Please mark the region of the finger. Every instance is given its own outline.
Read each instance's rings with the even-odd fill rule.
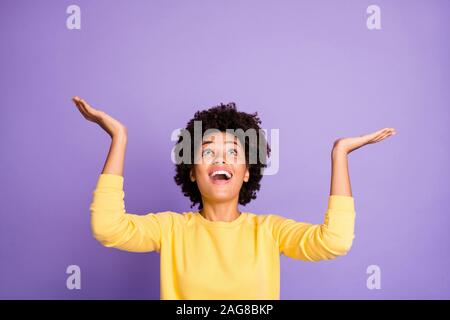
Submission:
[[[83,106],[87,111],[91,112],[95,112],[96,110],[96,109],[89,105],[85,100],[81,99],[80,100],[80,101]]]
[[[79,98],[76,96],[72,98],[73,103],[80,109],[79,102]]]
[[[392,136],[396,134],[396,132],[394,128],[393,130],[392,130],[387,134],[386,138],[390,136]]]
[[[80,106],[85,113],[86,115],[91,116],[92,116],[92,113],[86,108],[85,104],[83,104],[80,100],[79,106],[80,104]]]
[[[382,128],[384,129],[381,129],[372,133],[367,134],[366,137],[369,141],[371,141],[379,137],[385,132],[387,128]]]
[[[74,103],[78,108],[80,105],[80,103],[79,98],[74,98],[72,99]]]
[[[95,121],[95,117],[92,113],[88,111],[84,105],[79,101],[78,100],[76,104],[79,110],[82,114],[84,118],[90,121]]]
[[[393,132],[389,131],[385,133],[374,141],[374,142],[378,142],[382,140],[383,140],[389,136],[393,135],[392,134],[392,133]]]
[[[386,133],[381,133],[377,135],[368,141],[368,143],[375,143],[379,141],[385,134]]]
[[[89,113],[88,115],[88,113],[83,106],[79,101],[76,101],[75,103],[77,107],[82,114],[85,118],[88,118]]]
[[[95,118],[91,115],[83,104],[81,100],[82,99],[77,96],[76,96],[72,98],[72,99],[80,112],[84,118],[90,121],[94,121]]]
[[[82,114],[86,113],[85,112],[83,108],[81,106],[79,102],[80,101],[75,98],[72,99],[75,105]]]
[[[383,139],[391,133],[388,131],[386,132],[383,133],[383,134],[378,137],[377,136],[376,142],[377,142]]]
[[[85,100],[81,99],[82,104],[87,112],[92,116],[95,117],[100,117],[101,115],[101,111],[92,107],[92,106],[88,104]]]
[[[79,102],[80,106],[88,113],[89,113],[89,110],[88,105],[84,100],[80,98],[78,102]]]
[[[383,138],[387,138],[385,137],[392,135],[396,133],[394,128],[388,128],[383,135]]]
[[[390,133],[391,131],[392,133],[393,128],[384,128],[374,133],[373,137],[371,137],[370,141],[373,143],[378,141],[385,136],[385,135]]]
[[[378,137],[382,136],[389,132],[390,128],[384,128],[380,130],[379,129],[377,136]]]
[[[91,119],[95,119],[99,114],[98,110],[95,109],[90,106],[85,100],[81,99],[80,100],[80,104],[85,111],[86,113],[90,118]]]

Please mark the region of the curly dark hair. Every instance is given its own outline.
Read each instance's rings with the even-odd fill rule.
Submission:
[[[241,144],[245,147],[245,161],[250,173],[249,182],[244,182],[240,190],[238,204],[245,205],[253,199],[256,199],[256,194],[260,187],[260,182],[262,178],[262,169],[268,166],[266,160],[270,155],[271,149],[265,137],[264,132],[260,130],[261,121],[258,116],[257,112],[251,114],[238,111],[234,102],[226,104],[221,104],[202,111],[197,111],[194,116],[186,125],[185,132],[189,133],[190,137],[194,137],[194,121],[201,121],[202,128],[200,140],[207,129],[216,129],[224,133],[228,129],[236,130],[241,129],[245,132],[249,129],[253,129],[262,134],[257,134],[256,144],[249,139],[242,140],[241,135],[236,135],[240,140]],[[182,161],[176,164],[176,174],[174,177],[176,184],[181,186],[182,191],[185,196],[189,197],[192,203],[191,208],[197,204],[199,210],[203,208],[201,194],[196,182],[191,181],[190,176],[190,172],[194,164],[194,139],[191,139],[191,154],[191,160],[188,165]],[[249,152],[258,155],[256,163],[249,163]],[[183,140],[183,135],[179,134],[177,145]],[[266,150],[259,155],[259,148],[261,146]],[[183,150],[181,150],[178,155],[183,156]]]

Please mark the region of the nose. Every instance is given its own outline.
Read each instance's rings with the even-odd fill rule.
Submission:
[[[223,152],[217,152],[217,154],[213,161],[213,164],[225,164],[224,155],[223,157]]]
[[[225,164],[225,160],[224,162],[223,157],[216,157],[213,162],[215,164]]]

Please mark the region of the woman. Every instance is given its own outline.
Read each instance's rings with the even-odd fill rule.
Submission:
[[[385,128],[373,133],[356,137],[342,138],[335,141],[331,151],[332,169],[331,185],[328,206],[323,224],[314,224],[299,222],[273,214],[262,215],[239,211],[238,204],[244,205],[256,198],[265,165],[265,156],[269,156],[270,148],[262,135],[256,144],[226,131],[227,129],[258,130],[260,121],[257,115],[237,111],[234,103],[218,106],[196,113],[183,132],[193,134],[195,121],[201,121],[202,132],[196,148],[195,139],[188,143],[193,151],[187,161],[177,162],[175,180],[194,205],[198,204],[199,211],[178,213],[169,211],[139,215],[126,213],[124,203],[123,172],[127,135],[127,130],[125,126],[104,112],[94,108],[78,96],[71,98],[85,118],[98,124],[110,135],[112,142],[103,170],[99,177],[90,207],[92,231],[95,238],[105,246],[133,252],[159,252],[161,257],[161,299],[280,299],[280,254],[296,259],[315,261],[331,259],[348,254],[354,238],[355,207],[350,185],[347,156],[351,152],[365,145],[381,141],[395,133],[394,128]],[[253,163],[248,160],[253,152],[261,154],[261,146],[265,146],[263,156]],[[178,143],[184,140],[180,134]]]

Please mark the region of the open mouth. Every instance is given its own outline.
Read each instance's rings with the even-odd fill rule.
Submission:
[[[231,171],[225,170],[214,170],[209,173],[209,176],[214,184],[225,184],[229,182],[232,178],[233,175]]]

